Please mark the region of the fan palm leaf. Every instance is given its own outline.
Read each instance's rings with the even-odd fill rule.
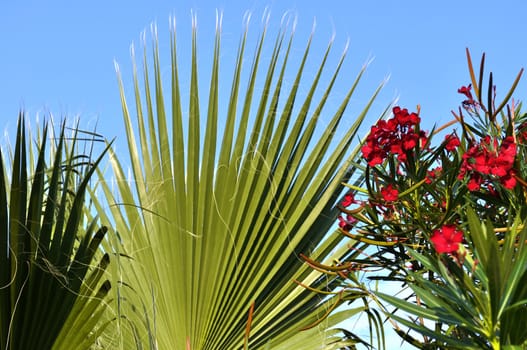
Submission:
[[[102,332],[104,327],[92,314],[105,309],[104,300],[110,288],[109,282],[102,274],[109,262],[109,257],[98,249],[106,232],[106,228],[97,229],[95,220],[87,222],[85,196],[89,180],[101,158],[92,161],[88,156],[76,152],[76,132],[68,143],[63,126],[56,145],[48,152],[48,127],[44,126],[40,144],[34,148],[28,144],[24,119],[22,114],[19,119],[15,148],[12,157],[12,165],[8,167],[0,150],[0,343],[0,349],[87,349],[95,343],[97,331]],[[37,154],[36,164],[27,162]],[[45,164],[49,152],[51,164]],[[76,338],[80,334],[86,335],[82,339]]]
[[[293,281],[319,289],[338,287],[334,281],[312,269],[299,258],[299,252],[330,263],[333,251],[342,241],[340,234],[328,235],[339,212],[335,205],[344,188],[342,183],[353,177],[358,149],[351,147],[359,127],[381,87],[377,88],[360,112],[343,122],[344,113],[364,71],[360,71],[339,105],[326,106],[344,60],[343,54],[326,86],[321,86],[333,42],[328,45],[313,79],[305,79],[305,68],[310,56],[311,37],[303,51],[289,90],[285,83],[293,42],[293,34],[284,27],[278,32],[268,61],[262,60],[267,34],[267,26],[257,41],[249,72],[245,72],[247,29],[242,35],[234,67],[229,100],[219,101],[227,83],[220,80],[221,35],[220,20],[216,31],[210,80],[206,88],[209,102],[203,103],[200,98],[196,25],[193,23],[188,101],[184,101],[178,62],[175,24],[171,33],[171,62],[169,99],[165,97],[158,41],[154,34],[152,66],[148,64],[146,44],[143,55],[142,84],[134,58],[133,73],[135,112],[130,110],[118,65],[117,69],[131,165],[131,175],[127,177],[123,161],[111,150],[111,164],[116,183],[100,182],[100,189],[106,197],[106,203],[95,196],[101,218],[115,228],[117,233],[113,248],[118,247],[121,257],[119,267],[120,295],[124,297],[118,311],[123,341],[128,339],[160,349],[215,349],[266,348],[274,338],[273,348],[287,348],[288,340],[298,345],[299,337],[291,338],[300,330],[314,324],[330,309],[341,302],[337,295],[325,299]],[[326,344],[325,327],[333,325],[332,318],[307,332],[320,344],[303,344],[306,349]],[[324,128],[319,129],[320,117],[333,114]],[[247,76],[247,86],[242,89],[242,79]],[[134,336],[123,335],[127,328]],[[306,95],[298,93],[301,85]],[[343,133],[337,141],[333,136]],[[320,91],[320,99],[313,98]]]

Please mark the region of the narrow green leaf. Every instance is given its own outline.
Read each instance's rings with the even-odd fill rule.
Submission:
[[[11,266],[11,256],[9,244],[10,240],[9,235],[9,224],[7,194],[8,189],[6,185],[6,181],[5,168],[3,156],[1,149],[0,150],[0,346],[4,347],[8,342],[9,327],[5,326],[10,324],[11,318],[11,308],[10,289],[9,285],[12,283]]]
[[[27,293],[27,285],[29,270],[28,264],[29,260],[29,242],[30,236],[25,229],[24,224],[26,220],[27,206],[27,187],[28,183],[26,158],[27,154],[26,147],[26,140],[25,121],[23,115],[20,115],[18,122],[17,135],[15,146],[15,151],[12,169],[11,186],[10,193],[9,226],[10,230],[9,235],[9,254],[13,257],[11,260],[11,270],[12,282],[10,285],[11,306],[13,317],[11,321],[15,324],[22,323],[25,312],[25,304]],[[20,345],[18,342],[21,337],[22,328],[11,329],[11,338],[10,345],[15,348]]]

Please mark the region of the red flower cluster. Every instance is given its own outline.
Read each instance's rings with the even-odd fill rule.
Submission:
[[[450,225],[445,225],[440,229],[434,230],[434,231],[430,239],[434,245],[435,250],[439,253],[453,253],[457,251],[459,246],[463,239],[463,231],[457,230],[455,225],[449,224]]]
[[[350,231],[353,227],[354,225],[357,221],[354,217],[348,214],[345,217],[341,215],[338,216],[338,224],[341,229],[345,231]],[[355,200],[353,193],[350,191],[345,194],[345,195],[340,204],[341,207],[346,208],[353,204],[359,203]]]
[[[398,189],[394,188],[392,184],[390,184],[385,187],[381,188],[380,192],[382,197],[384,201],[388,202],[392,202],[397,200],[398,198]]]
[[[372,126],[371,130],[361,150],[370,167],[380,164],[386,159],[389,154],[393,154],[397,155],[397,159],[402,162],[406,161],[406,152],[415,148],[420,140],[426,140],[424,133],[416,133],[415,126],[419,124],[420,120],[419,116],[415,113],[409,113],[407,109],[403,109],[394,106],[393,111],[394,117],[387,120],[380,120],[376,125]]]
[[[452,152],[456,150],[457,148],[461,143],[459,138],[453,133],[451,134],[446,135],[445,140],[446,143],[445,148],[447,151]]]
[[[425,179],[425,183],[430,184],[442,174],[442,170],[443,170],[441,166],[439,166],[431,170],[427,171],[427,175]]]
[[[487,136],[478,143],[473,143],[472,145],[463,156],[463,160],[458,178],[461,179],[468,175],[469,179],[467,186],[470,191],[475,191],[479,190],[486,179],[498,179],[506,189],[513,189],[516,185],[515,172],[513,168],[516,152],[516,146],[513,137],[509,136],[503,139],[499,147],[497,139],[492,139]]]

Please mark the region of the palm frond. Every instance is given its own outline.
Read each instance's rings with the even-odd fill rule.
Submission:
[[[257,42],[248,73],[244,73],[248,32],[242,34],[234,68],[229,100],[219,101],[226,83],[220,80],[221,34],[220,20],[216,32],[207,104],[201,101],[196,26],[193,26],[188,101],[183,101],[175,29],[171,36],[171,85],[167,109],[157,38],[154,36],[152,68],[148,64],[146,44],[142,84],[134,61],[133,72],[135,112],[130,110],[120,72],[117,67],[131,166],[131,182],[125,174],[123,162],[112,151],[111,162],[117,193],[112,190],[112,184],[104,181],[99,185],[108,202],[96,201],[102,220],[113,224],[120,239],[114,242],[128,258],[120,259],[119,276],[124,301],[119,310],[123,333],[128,331],[145,344],[162,349],[236,349],[244,347],[249,311],[254,304],[248,340],[249,348],[264,348],[275,338],[284,349],[299,330],[312,324],[325,313],[331,302],[293,282],[298,280],[318,288],[332,283],[299,259],[299,253],[311,254],[325,260],[331,259],[331,251],[343,241],[340,235],[328,235],[338,214],[335,204],[344,188],[342,184],[355,174],[352,166],[359,149],[350,150],[359,127],[380,89],[374,91],[371,98],[357,115],[344,117],[346,109],[365,69],[360,71],[338,106],[327,106],[344,58],[344,53],[325,86],[321,84],[332,45],[330,41],[313,79],[306,79],[305,68],[311,53],[311,37],[303,53],[289,90],[284,83],[289,73],[294,36],[285,28],[279,29],[268,61],[263,60],[267,31],[266,26]],[[332,114],[325,128],[320,129],[320,117]],[[305,333],[314,335],[324,328],[315,328]],[[342,130],[344,135],[335,141],[335,135]],[[246,76],[246,88],[242,89],[242,78]],[[145,337],[155,336],[155,343]],[[315,99],[316,92],[321,92],[319,100]],[[148,321],[140,321],[146,313]]]
[[[94,333],[100,325],[92,312],[101,307],[110,287],[109,282],[101,276],[108,263],[108,255],[103,256],[99,266],[93,266],[93,261],[100,258],[99,245],[107,229],[96,230],[96,221],[86,222],[86,210],[85,195],[89,180],[101,158],[86,163],[81,154],[76,153],[76,134],[69,143],[65,135],[63,125],[55,148],[48,152],[46,147],[48,142],[48,127],[44,126],[40,145],[36,146],[36,151],[28,144],[24,119],[21,113],[19,120],[16,141],[11,168],[11,176],[7,175],[8,167],[0,150],[0,260],[0,348],[5,349],[52,349],[62,342],[77,349],[87,349],[91,344],[80,346],[85,339],[73,340],[76,335],[72,330],[72,318],[76,319],[84,327],[74,327],[88,334]],[[36,166],[28,163],[28,157],[32,160],[37,153]],[[51,157],[51,165],[45,164],[48,153]]]

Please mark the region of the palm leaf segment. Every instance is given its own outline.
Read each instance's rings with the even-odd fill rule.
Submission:
[[[286,348],[300,329],[315,323],[338,299],[325,299],[292,282],[298,280],[315,288],[323,288],[331,282],[303,263],[297,254],[302,252],[323,261],[342,239],[337,233],[324,240],[337,215],[334,205],[353,169],[350,165],[357,155],[357,150],[350,152],[349,147],[379,88],[351,123],[347,120],[341,140],[333,140],[349,101],[362,75],[361,71],[324,129],[317,134],[317,123],[323,112],[344,59],[343,55],[318,101],[313,100],[331,48],[329,44],[315,77],[304,86],[307,92],[301,101],[298,93],[311,44],[309,39],[290,89],[283,87],[294,36],[284,29],[278,33],[268,64],[261,70],[266,30],[260,35],[252,61],[245,90],[241,89],[246,46],[247,30],[241,38],[225,115],[220,118],[220,90],[226,86],[220,79],[220,54],[221,29],[217,26],[205,116],[198,86],[198,60],[196,28],[194,24],[192,36],[190,87],[188,104],[183,101],[177,60],[175,29],[171,36],[171,69],[170,110],[166,109],[157,37],[154,36],[153,69],[148,68],[146,48],[144,54],[143,86],[140,82],[134,62],[134,86],[137,121],[133,121],[118,68],[122,105],[127,134],[133,182],[129,182],[115,153],[111,158],[119,195],[114,196],[108,183],[102,186],[110,203],[111,217],[105,218],[116,225],[123,251],[130,259],[121,259],[122,295],[126,295],[119,311],[124,313],[125,305],[132,306],[137,318],[133,326],[134,337],[161,349],[236,349],[248,344],[251,349],[271,344],[273,349]],[[323,344],[325,335],[316,328],[309,334]],[[151,336],[145,339],[137,326],[141,322]],[[263,73],[263,86],[257,88],[257,78]],[[143,308],[148,319],[140,322]]]
[[[101,158],[92,162],[90,158],[77,152],[75,131],[70,143],[66,138],[63,126],[57,144],[48,152],[51,156],[51,165],[46,165],[48,134],[47,125],[42,133],[41,144],[34,148],[28,145],[24,120],[22,115],[19,120],[15,147],[11,169],[11,176],[7,175],[8,167],[0,150],[0,349],[87,349],[95,343],[98,336],[107,326],[104,322],[105,299],[110,289],[110,282],[104,279],[104,271],[109,263],[109,256],[98,249],[106,231],[105,227],[96,231],[96,220],[87,221],[85,195],[89,180]],[[37,154],[36,166],[32,162],[36,150]]]

